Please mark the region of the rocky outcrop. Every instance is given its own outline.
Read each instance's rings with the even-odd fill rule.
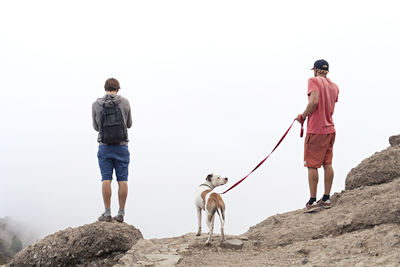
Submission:
[[[203,247],[189,248],[182,259],[177,266],[239,266],[319,266],[357,266],[361,267],[368,266],[400,266],[400,224],[384,224],[374,227],[345,233],[338,236],[327,236],[323,238],[305,240],[274,248],[266,248],[258,243],[251,240],[246,241],[242,250],[232,250],[214,245],[209,248]],[[313,221],[311,215],[310,219],[315,223],[319,221]]]
[[[310,214],[304,213],[300,210],[273,216],[251,228],[246,235],[252,240],[259,243],[268,248],[275,248],[279,246],[285,246],[297,242],[338,236],[355,231],[371,228],[378,225],[387,224],[400,223],[400,178],[393,181],[379,186],[372,186],[359,188],[334,194],[331,198],[333,208],[321,211],[314,214]]]
[[[394,147],[400,145],[400,135],[394,135],[396,136],[392,136],[389,138],[389,142],[392,147]]]
[[[385,183],[392,181],[393,179],[400,178],[400,146],[393,146],[395,147],[390,147],[380,152],[375,153],[374,155],[362,161],[357,167],[353,168],[347,176],[345,184],[345,189],[348,190],[354,189],[363,186],[367,186]]]
[[[134,227],[125,223],[111,222],[96,222],[75,228],[69,228],[46,237],[35,244],[27,247],[17,254],[11,261],[8,266],[71,266],[113,266],[124,254],[127,251],[143,237],[140,231]]]
[[[299,210],[273,216],[250,228],[248,232],[238,237],[227,236],[227,243],[220,243],[220,238],[217,234],[209,247],[204,245],[207,238],[206,233],[197,238],[194,233],[172,238],[142,240],[130,249],[115,267],[132,266],[268,266],[295,266],[299,265],[322,266],[373,266],[381,265],[394,266],[400,265],[400,179],[396,179],[388,183],[371,186],[366,186],[334,194],[331,199],[333,208],[329,209],[321,209],[314,213],[305,213]]]

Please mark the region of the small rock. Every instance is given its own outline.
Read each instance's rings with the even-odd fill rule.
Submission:
[[[135,264],[138,264],[145,267],[152,267],[156,265],[152,262],[143,261],[139,261]]]
[[[262,243],[263,242],[259,240],[255,240],[254,242],[253,240],[253,245],[256,246],[260,246]]]
[[[364,245],[363,241],[359,240],[357,241],[352,245],[356,248],[362,248]]]
[[[278,216],[274,216],[272,217],[273,219],[273,223],[274,225],[280,223],[280,220],[276,217]]]
[[[178,264],[182,257],[178,255],[166,254],[149,254],[144,256],[150,261],[157,262],[157,265],[166,266],[174,266],[177,264]]]
[[[238,239],[229,239],[231,240],[227,240],[223,245],[225,247],[231,249],[242,249],[244,242],[242,240]]]
[[[390,137],[389,138],[389,142],[392,147],[396,146],[400,144],[400,135],[395,135]]]
[[[170,252],[173,254],[178,254],[178,250],[173,248],[170,248],[169,251]]]
[[[341,228],[344,228],[351,225],[352,223],[352,219],[350,218],[348,218],[342,221],[337,222],[337,226]]]
[[[390,237],[387,241],[387,243],[388,243],[390,247],[400,247],[400,235],[394,234],[394,235]]]
[[[247,241],[250,239],[246,236],[242,236],[241,235],[240,240]]]
[[[308,255],[310,252],[310,250],[302,248],[297,251],[297,252],[301,254]]]
[[[305,258],[300,262],[304,265],[308,263],[308,259],[306,258]]]

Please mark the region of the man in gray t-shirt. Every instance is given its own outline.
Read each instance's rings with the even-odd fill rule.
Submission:
[[[123,222],[125,213],[125,205],[128,191],[128,187],[127,183],[128,179],[128,171],[130,159],[130,154],[128,148],[128,139],[116,144],[103,144],[99,134],[99,149],[97,155],[102,178],[102,192],[105,209],[105,212],[97,219],[100,221],[112,221],[110,206],[111,204],[111,184],[113,171],[115,170],[116,175],[119,188],[118,190],[119,206],[118,214],[114,218],[116,221]],[[106,81],[105,86],[106,95],[101,98],[99,98],[92,104],[92,116],[94,129],[99,132],[101,123],[103,108],[115,105],[120,109],[124,123],[127,128],[130,128],[132,124],[131,108],[128,100],[117,94],[120,88],[119,82],[115,78],[111,78]]]

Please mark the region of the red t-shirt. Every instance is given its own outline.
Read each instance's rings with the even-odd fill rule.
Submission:
[[[325,134],[334,133],[335,129],[333,121],[332,116],[334,112],[335,104],[338,100],[338,96],[339,92],[338,86],[329,79],[321,77],[313,77],[308,80],[308,99],[312,91],[319,91],[319,97],[318,104],[312,114],[308,116],[307,129],[307,133],[318,134]]]

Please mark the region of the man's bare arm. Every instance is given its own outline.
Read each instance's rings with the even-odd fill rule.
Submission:
[[[310,98],[307,106],[304,112],[303,113],[298,115],[296,119],[298,121],[301,123],[311,114],[312,114],[316,107],[317,107],[319,98],[319,92],[317,91],[312,91],[310,95]]]

